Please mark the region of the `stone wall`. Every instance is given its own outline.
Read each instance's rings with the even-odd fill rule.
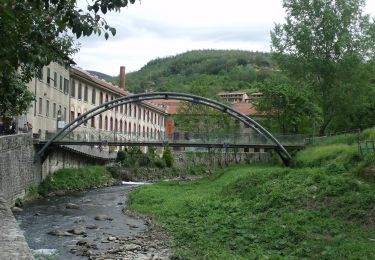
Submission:
[[[33,185],[37,185],[41,179],[40,173],[34,170],[34,148],[31,134],[19,134],[21,135],[0,136],[0,193],[3,193],[5,200],[11,205],[13,204],[16,198],[24,196],[29,187]]]
[[[14,217],[7,204],[6,200],[2,198],[1,193],[0,195],[0,249],[0,259],[8,260],[19,259],[28,260],[34,259],[32,255],[24,237]]]
[[[17,198],[24,196],[31,186],[36,186],[51,173],[63,168],[78,168],[90,165],[101,165],[106,164],[115,158],[115,154],[105,154],[107,153],[96,154],[94,149],[90,148],[64,147],[53,147],[45,160],[42,164],[35,159],[35,155],[41,147],[33,144],[33,140],[31,134],[21,134],[17,135],[0,136],[0,193],[2,193],[9,206],[12,206]]]

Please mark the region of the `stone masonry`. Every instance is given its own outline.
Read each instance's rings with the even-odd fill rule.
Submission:
[[[16,198],[24,196],[25,192],[33,185],[37,185],[40,181],[40,173],[33,170],[34,166],[33,162],[34,158],[34,151],[32,138],[31,134],[18,134],[20,135],[4,136],[0,136],[0,193],[3,193],[5,199],[8,203],[8,205],[12,205],[16,199]]]
[[[0,194],[0,248],[0,259],[5,260],[16,260],[20,259],[25,260],[34,259],[23,235],[19,228],[17,223],[12,213],[8,207],[6,202]]]

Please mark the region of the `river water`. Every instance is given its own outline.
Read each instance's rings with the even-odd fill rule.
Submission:
[[[84,257],[83,248],[77,245],[85,244],[91,251],[97,252],[109,250],[115,242],[118,243],[123,239],[128,239],[134,237],[143,232],[147,229],[145,221],[132,217],[123,214],[122,209],[124,208],[127,194],[133,185],[122,185],[81,192],[77,192],[60,196],[45,198],[26,204],[23,211],[19,213],[15,213],[16,218],[25,236],[30,248],[35,252],[53,253],[52,259],[87,259],[87,253]],[[47,233],[51,231],[57,230],[69,235],[66,231],[74,228],[79,228],[84,229],[85,234],[79,235],[61,236],[51,235]],[[106,215],[114,220],[99,221],[94,219],[99,215]],[[78,210],[66,208],[67,203],[73,203],[79,206]]]

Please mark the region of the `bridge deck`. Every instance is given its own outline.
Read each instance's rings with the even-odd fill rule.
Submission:
[[[245,144],[247,143],[242,144],[222,143],[200,143],[178,142],[172,142],[150,141],[135,142],[133,141],[128,142],[120,141],[111,141],[107,142],[95,141],[57,141],[52,143],[55,145],[66,145],[89,146],[97,146],[101,145],[116,146],[151,146],[164,147],[168,146],[173,147],[189,147],[222,148],[253,148],[274,149],[278,146],[274,144]],[[302,149],[305,145],[287,144],[282,145],[287,149],[294,150]],[[44,144],[48,141],[40,141],[39,144]]]

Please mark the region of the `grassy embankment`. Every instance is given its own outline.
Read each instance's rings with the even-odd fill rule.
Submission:
[[[292,168],[260,165],[234,167],[218,172],[207,178],[192,182],[164,182],[139,189],[131,194],[131,208],[138,211],[152,214],[156,219],[174,238],[172,248],[175,256],[180,259],[275,259],[283,258],[290,259],[374,259],[375,253],[375,186],[374,175],[366,175],[364,169],[374,161],[374,154],[363,158],[359,155],[356,135],[328,139],[306,149],[295,156],[296,166]],[[359,135],[360,140],[375,139],[375,130],[367,130]]]
[[[108,171],[104,167],[98,166],[90,166],[85,168],[75,169],[71,168],[67,169],[61,169],[50,175],[37,187],[32,188],[29,193],[29,197],[32,197],[36,195],[42,195],[42,196],[60,191],[73,191],[86,189],[103,186],[111,185],[117,182]]]

